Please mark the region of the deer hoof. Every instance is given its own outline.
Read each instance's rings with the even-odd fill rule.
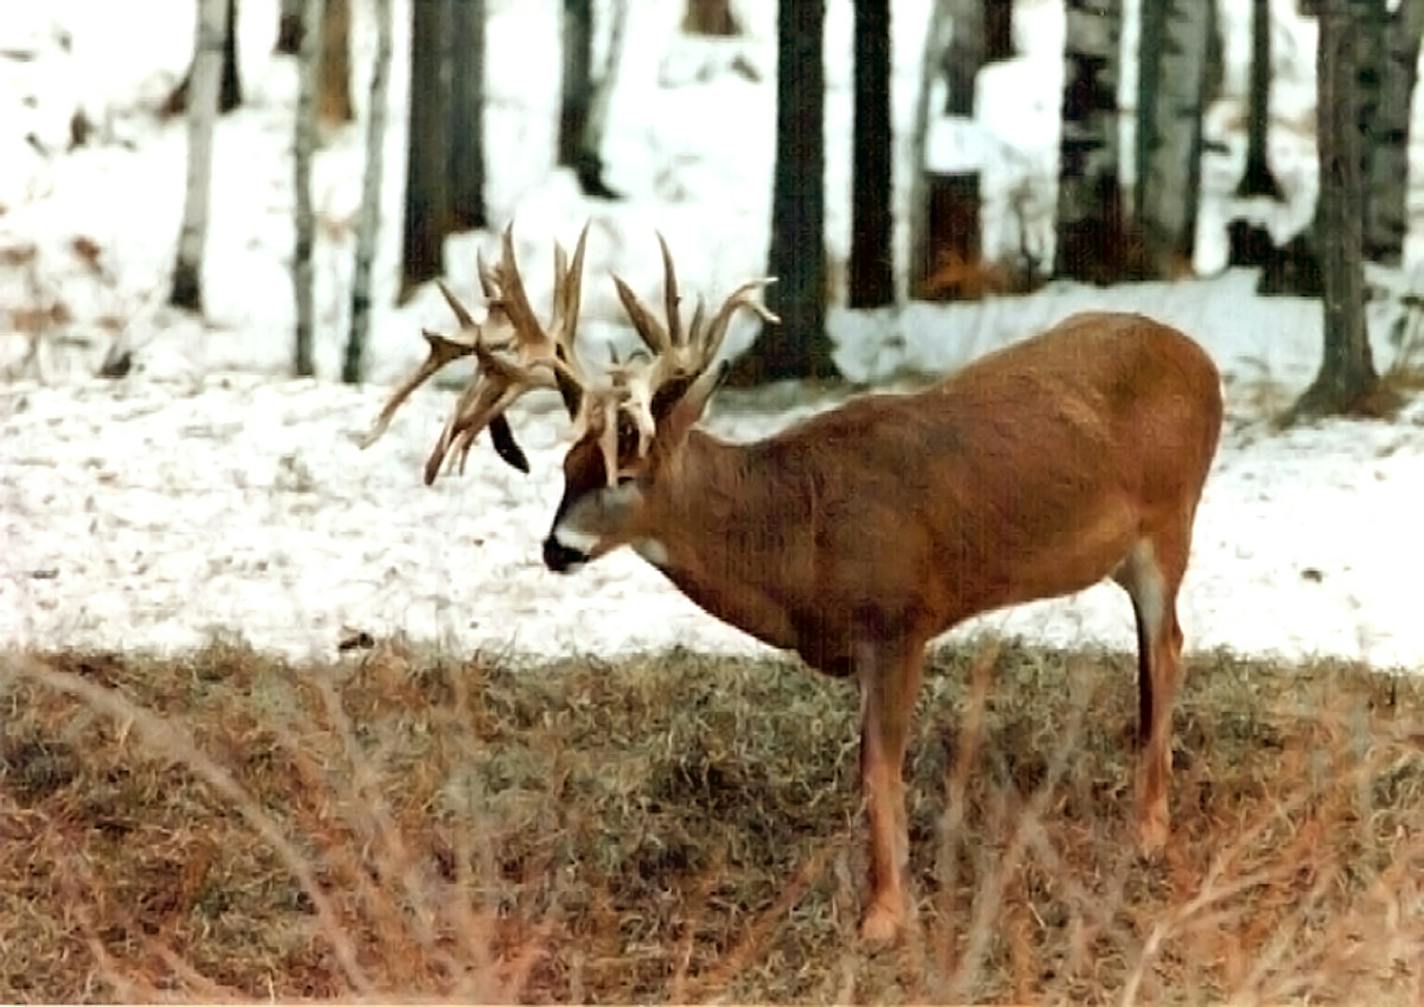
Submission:
[[[861,940],[871,944],[887,944],[896,940],[903,932],[905,925],[905,916],[903,911],[880,903],[875,903],[867,910],[860,927]]]
[[[1137,843],[1140,856],[1148,860],[1158,859],[1165,849],[1169,836],[1169,827],[1165,816],[1151,814],[1140,819],[1138,826]]]

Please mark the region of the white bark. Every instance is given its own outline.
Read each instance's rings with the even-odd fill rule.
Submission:
[[[910,144],[910,172],[907,217],[908,245],[904,267],[896,270],[897,284],[905,284],[905,288],[897,291],[897,298],[902,301],[918,287],[927,270],[927,212],[928,188],[925,177],[928,129],[932,113],[932,92],[942,69],[942,58],[950,41],[952,22],[950,14],[950,0],[933,0],[921,63],[921,77]]]
[[[377,46],[371,84],[366,140],[366,162],[361,210],[358,221],[352,296],[351,326],[343,366],[343,380],[351,384],[360,381],[363,355],[369,329],[371,300],[370,289],[381,211],[384,140],[392,47],[392,0],[375,0]]]
[[[293,277],[296,313],[294,363],[295,374],[306,377],[314,373],[312,346],[314,325],[313,264],[314,214],[311,199],[311,164],[316,144],[316,94],[321,44],[320,27],[324,0],[306,0],[298,74],[298,93],[294,136],[295,238]]]
[[[187,105],[188,163],[184,208],[169,303],[194,310],[202,310],[201,274],[210,199],[213,130],[216,117],[224,40],[224,22],[227,0],[199,0],[193,66]]]

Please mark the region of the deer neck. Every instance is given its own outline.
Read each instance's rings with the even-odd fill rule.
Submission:
[[[791,617],[778,591],[782,568],[792,557],[768,547],[774,542],[786,542],[779,526],[794,520],[795,507],[780,497],[774,472],[763,471],[768,461],[756,445],[728,444],[700,430],[692,431],[663,483],[648,536],[634,543],[634,548],[705,611],[775,646],[788,647],[795,643]]]

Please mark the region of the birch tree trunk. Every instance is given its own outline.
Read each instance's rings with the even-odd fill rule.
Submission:
[[[224,114],[243,104],[239,68],[237,36],[238,0],[224,0],[222,53],[220,89],[218,103],[219,112]],[[170,115],[176,115],[186,110],[194,67],[190,65],[188,72],[164,102],[163,113]]]
[[[1136,213],[1149,269],[1158,276],[1171,278],[1190,268],[1200,189],[1203,111],[1209,74],[1208,53],[1211,37],[1216,32],[1215,3],[1201,0],[1149,0],[1143,4],[1139,48],[1139,87],[1137,143]]]
[[[366,160],[361,207],[357,227],[350,327],[343,363],[342,380],[348,383],[358,383],[362,377],[364,353],[370,325],[371,283],[380,220],[384,162],[383,155],[392,50],[393,19],[392,0],[375,0],[374,10],[377,34],[377,45],[371,81],[366,134]]]
[[[1120,58],[1121,0],[1067,0],[1065,67],[1055,263],[1055,274],[1095,282],[1111,282],[1125,277],[1125,246],[1118,168],[1118,119],[1117,92]]]
[[[325,0],[306,0],[304,11],[303,40],[299,56],[297,101],[294,138],[295,238],[293,264],[295,320],[294,371],[297,376],[314,375],[313,350],[314,312],[313,271],[314,216],[311,198],[311,164],[316,145],[316,95],[321,51],[320,26]]]
[[[209,212],[213,131],[217,110],[218,89],[223,47],[225,0],[200,0],[198,7],[195,47],[187,105],[188,161],[184,208],[169,302],[175,306],[196,311],[202,311],[201,275]]]
[[[1319,0],[1319,19],[1317,132],[1320,164],[1320,191],[1316,230],[1330,238],[1319,243],[1323,278],[1324,343],[1322,364],[1316,379],[1292,408],[1292,416],[1338,413],[1360,409],[1379,383],[1373,364],[1364,311],[1361,130],[1359,124],[1358,71],[1359,43],[1358,0]]]
[[[823,62],[824,0],[778,0],[777,135],[768,273],[780,279],[767,290],[768,307],[782,318],[781,325],[766,325],[754,346],[739,363],[737,379],[744,382],[831,376],[834,372],[825,325],[826,277],[824,242],[824,66]]]
[[[350,84],[351,20],[350,0],[325,0],[321,23],[321,46],[318,94],[319,116],[325,123],[340,124],[351,121],[354,117]]]
[[[480,228],[487,224],[483,192],[485,176],[484,111],[484,77],[486,62],[486,0],[456,0],[452,22],[452,67],[449,178],[452,226],[458,228]]]
[[[852,233],[849,267],[849,306],[853,308],[881,307],[895,302],[892,244],[893,225],[892,176],[892,125],[890,95],[891,54],[890,11],[884,0],[856,0],[855,8]]]
[[[1384,41],[1377,111],[1366,119],[1365,141],[1369,150],[1364,245],[1365,259],[1396,267],[1401,264],[1408,223],[1406,201],[1410,170],[1408,154],[1412,100],[1416,88],[1421,39],[1424,34],[1424,0],[1400,0],[1400,5],[1389,19]]]
[[[909,296],[914,297],[933,268],[932,257],[928,239],[929,189],[926,173],[927,136],[931,113],[931,96],[942,65],[942,58],[950,42],[952,0],[933,0],[920,64],[921,75],[910,147],[910,173],[907,216],[908,246],[908,262],[903,274],[907,277]]]
[[[405,300],[417,285],[443,274],[443,243],[450,230],[449,195],[449,81],[444,72],[447,61],[451,21],[449,0],[418,0],[412,4],[411,65],[406,189],[404,210],[401,300]]]

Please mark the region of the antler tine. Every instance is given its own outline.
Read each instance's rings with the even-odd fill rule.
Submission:
[[[477,249],[476,253],[477,275],[484,297],[490,302],[496,302],[499,296],[499,288],[496,275],[490,268],[484,259],[483,252]]]
[[[661,356],[671,349],[672,345],[667,330],[622,278],[614,274],[613,279],[619,298],[637,333],[655,356]]]
[[[455,360],[476,352],[476,345],[458,341],[424,329],[422,333],[430,348],[429,354],[416,371],[403,382],[392,395],[366,435],[358,442],[362,448],[370,447],[388,428],[395,413],[404,402],[419,386],[444,367]]]
[[[477,330],[477,325],[469,312],[442,280],[436,279],[436,285],[456,317],[462,331]]]
[[[519,272],[513,244],[513,222],[505,228],[502,237],[502,257],[496,276],[499,293],[499,304],[511,322],[521,342],[528,344],[538,344],[547,338],[530,305]]]
[[[664,289],[666,318],[671,345],[675,347],[684,346],[686,342],[680,316],[680,299],[673,260],[667,243],[661,232],[656,232],[664,265]]]
[[[702,338],[702,329],[706,321],[705,316],[706,304],[704,296],[699,293],[688,333],[688,344],[694,347],[700,347]]]
[[[767,323],[778,324],[781,319],[751,295],[776,282],[775,276],[747,281],[729,295],[708,326],[700,350],[700,368],[704,368],[714,360],[719,352],[730,322],[738,308],[747,308]]]
[[[433,481],[452,448],[460,460],[461,469],[476,436],[501,417],[506,409],[521,395],[533,388],[551,386],[554,380],[545,372],[534,370],[500,358],[482,345],[476,344],[473,350],[478,359],[478,369],[461,394],[426,464],[425,477],[427,484]]]

